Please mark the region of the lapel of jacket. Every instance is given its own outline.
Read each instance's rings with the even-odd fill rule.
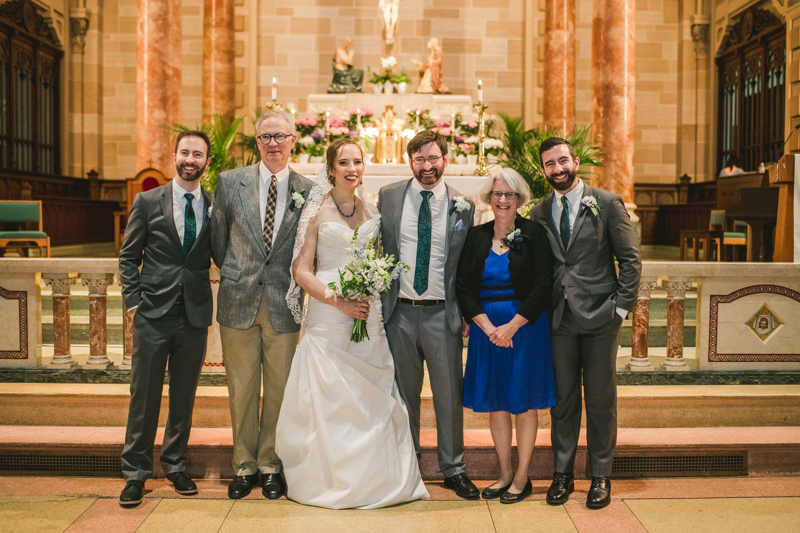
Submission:
[[[445,207],[448,213],[447,220],[447,224],[446,241],[445,246],[448,251],[451,243],[455,225],[460,216],[460,211],[453,209],[453,200],[455,196],[454,191],[445,183],[447,194],[447,202]]]
[[[553,191],[542,203],[542,216],[545,218],[545,222],[555,239],[559,244],[561,250],[564,251],[563,242],[561,241],[560,234],[553,220],[552,205],[556,194]]]
[[[203,201],[202,212],[203,222],[202,227],[200,233],[197,238],[198,241],[204,235],[206,231],[209,231],[210,225],[210,218],[207,216],[208,210],[212,204],[213,200],[210,194],[201,186],[201,190]]]
[[[303,189],[299,180],[295,172],[290,169],[287,198],[284,213],[278,233],[275,237],[271,248],[270,255],[290,234],[294,234],[296,231],[295,223],[299,218],[302,209],[298,208],[290,209],[291,201],[291,190],[298,191]]]
[[[173,200],[173,182],[171,181],[165,186],[161,188],[161,198],[160,202],[162,211],[168,230],[169,236],[173,243],[184,257],[186,255],[183,250],[183,245],[178,234],[174,221]]]
[[[259,173],[259,165],[258,163],[245,170],[244,174],[240,182],[239,195],[240,197],[242,217],[250,231],[254,242],[261,244],[255,247],[260,249],[262,254],[266,257],[266,253],[264,248],[259,203],[260,194]]]
[[[568,247],[571,246],[581,228],[589,210],[590,209],[583,209],[579,200],[578,209],[578,214],[571,233],[569,242]],[[592,191],[590,187],[585,182],[584,184],[583,197],[592,195]]]
[[[401,230],[404,201],[406,192],[411,183],[410,179],[403,184],[400,184],[396,187],[388,191],[389,194],[386,199],[389,204],[390,213],[388,218],[394,226],[391,229],[394,239],[394,243],[396,250],[396,255],[399,259],[401,236]]]

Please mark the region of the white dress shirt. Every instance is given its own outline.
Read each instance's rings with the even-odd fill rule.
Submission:
[[[273,245],[278,232],[285,212],[289,191],[289,179],[290,171],[288,166],[275,174],[277,181],[277,197],[272,240]],[[270,172],[262,161],[259,166],[259,204],[262,232],[264,226],[272,172]]]
[[[401,221],[400,250],[400,260],[410,266],[410,270],[400,273],[399,297],[417,300],[445,300],[444,274],[446,235],[449,200],[446,187],[443,180],[431,190],[433,194],[430,198],[432,234],[427,290],[421,295],[416,294],[414,283],[416,263],[419,210],[422,203],[421,192],[425,190],[414,177],[404,196]]]
[[[177,182],[173,180],[173,215],[174,221],[180,241],[183,243],[184,237],[184,231],[185,213],[187,202],[184,196],[187,192],[194,196],[192,203],[192,207],[194,211],[196,223],[196,233],[195,237],[199,236],[205,217],[203,197],[202,198],[201,187],[197,187],[194,191],[188,191],[182,188]]]

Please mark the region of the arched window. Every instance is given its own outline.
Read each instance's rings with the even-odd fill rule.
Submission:
[[[719,89],[719,119],[717,172],[726,166],[732,157],[738,156],[739,166],[748,171],[755,171],[760,163],[776,162],[783,154],[786,63],[786,43],[784,23],[774,14],[765,10],[754,8],[747,11],[724,38],[716,60],[718,69]]]
[[[60,174],[60,64],[63,53],[55,33],[29,0],[11,0],[0,5],[0,169],[20,170],[48,174]]]

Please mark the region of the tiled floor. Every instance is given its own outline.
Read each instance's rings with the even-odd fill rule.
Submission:
[[[200,493],[194,497],[179,497],[161,480],[148,480],[144,502],[134,509],[122,509],[116,500],[123,485],[120,479],[19,477],[0,477],[0,528],[4,533],[127,532],[211,533],[276,531],[289,533],[317,531],[350,533],[437,532],[515,533],[520,532],[647,532],[651,533],[762,532],[800,532],[800,477],[771,478],[657,479],[613,481],[613,502],[606,510],[590,511],[583,504],[590,482],[578,481],[570,501],[562,507],[549,507],[543,500],[549,481],[534,480],[534,493],[527,501],[514,505],[503,505],[498,502],[454,500],[453,493],[438,483],[428,483],[431,499],[379,510],[363,511],[336,511],[302,506],[286,500],[266,501],[257,490],[247,498],[235,502],[226,498],[226,480],[199,480]],[[490,482],[482,481],[477,486],[484,487]]]

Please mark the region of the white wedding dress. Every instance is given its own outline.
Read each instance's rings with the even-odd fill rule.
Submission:
[[[378,508],[429,497],[421,478],[410,432],[408,415],[395,383],[394,363],[384,331],[380,300],[371,302],[367,326],[369,338],[358,344],[349,341],[354,320],[331,306],[310,297],[306,326],[294,357],[276,430],[276,451],[283,464],[288,498],[300,503],[327,508]],[[352,259],[347,252],[354,232],[348,226],[334,222],[323,222],[319,227],[317,239],[317,278],[325,284],[339,279],[338,271]],[[378,233],[379,223],[377,217],[364,223],[359,231],[359,241],[367,242]]]

